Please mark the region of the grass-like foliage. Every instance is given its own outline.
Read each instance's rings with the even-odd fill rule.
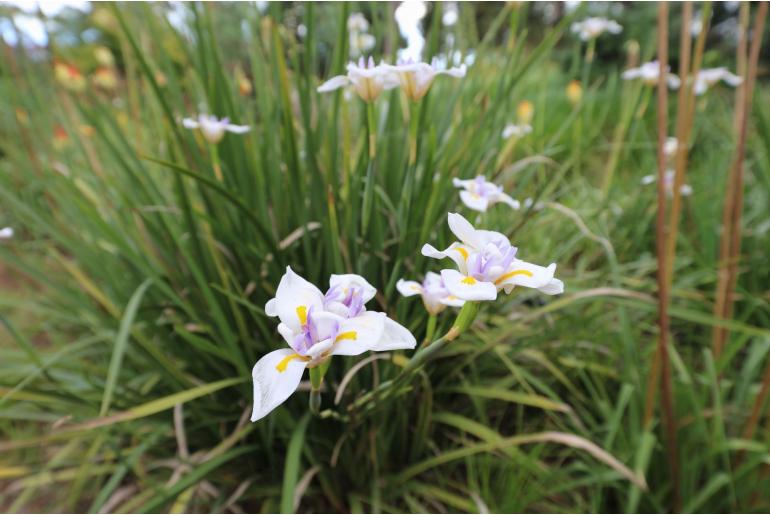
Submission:
[[[4,510],[147,512],[168,511],[397,512],[770,511],[770,423],[765,402],[770,384],[770,268],[767,263],[770,222],[770,98],[760,79],[746,121],[740,257],[731,318],[714,316],[724,194],[738,141],[733,88],[723,85],[695,98],[686,177],[693,194],[683,198],[671,287],[669,353],[677,448],[668,446],[655,394],[651,421],[645,418],[658,337],[656,235],[657,187],[640,184],[644,175],[655,174],[659,134],[655,87],[620,78],[624,69],[656,57],[655,6],[628,5],[624,33],[581,43],[569,26],[588,15],[584,6],[547,27],[536,24],[532,5],[460,5],[455,25],[442,26],[442,4],[429,5],[423,59],[446,54],[474,58],[464,78],[438,77],[423,100],[412,102],[396,87],[369,104],[341,90],[318,94],[322,81],[344,73],[350,54],[347,18],[362,10],[377,41],[371,55],[393,63],[401,42],[390,3],[269,4],[186,4],[168,21],[166,4],[98,4],[84,22],[115,55],[113,63],[102,53],[99,73],[90,42],[64,40],[52,30],[47,51],[0,44],[0,227],[13,226],[14,237],[0,240],[0,503]],[[397,381],[414,352],[402,351],[333,358],[322,386],[320,414],[308,411],[308,384],[263,420],[251,424],[251,368],[262,355],[286,345],[264,310],[287,266],[321,287],[332,273],[360,273],[380,292],[369,305],[405,325],[421,342],[429,320],[419,300],[399,296],[395,282],[448,266],[419,254],[424,242],[443,249],[453,240],[446,223],[448,212],[462,212],[475,226],[504,232],[519,249],[520,258],[544,265],[555,261],[567,291],[553,298],[525,288],[485,305],[468,331],[438,350],[405,381]],[[484,175],[522,203],[519,211],[499,203],[480,215],[464,207],[451,179]],[[211,144],[181,120],[206,112],[252,129]],[[703,66],[733,66],[733,54],[706,38]],[[503,129],[523,116],[522,101],[532,105],[531,133],[504,140]],[[674,135],[679,97],[668,96],[668,135]],[[435,335],[448,331],[456,310],[439,314]],[[718,356],[711,346],[715,327],[728,330]],[[673,33],[668,50],[673,72],[681,59]],[[672,5],[671,27],[677,30],[681,7]],[[742,13],[753,26],[757,7]]]

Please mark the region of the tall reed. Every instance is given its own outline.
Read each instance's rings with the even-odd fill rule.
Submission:
[[[744,165],[747,130],[761,44],[767,11],[767,2],[762,2],[759,6],[752,33],[753,39],[748,56],[746,54],[748,20],[750,7],[744,4],[740,16],[741,24],[737,57],[740,72],[745,68],[744,80],[736,92],[736,103],[735,126],[738,134],[735,152],[728,175],[724,199],[722,221],[722,232],[720,240],[717,282],[714,309],[715,317],[726,319],[732,316],[740,257],[741,237],[741,224],[743,208],[743,197]],[[712,346],[715,356],[721,356],[729,331],[721,326],[715,326],[712,335]]]

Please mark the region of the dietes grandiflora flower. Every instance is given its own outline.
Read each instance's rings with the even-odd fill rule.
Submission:
[[[624,71],[620,76],[625,80],[641,79],[647,86],[653,86],[657,84],[660,73],[660,69],[658,61],[652,61],[643,64],[636,68],[632,68]],[[678,89],[681,84],[679,77],[674,74],[669,72],[670,67],[666,66],[666,80],[670,89]]]
[[[707,92],[709,88],[721,80],[732,87],[736,87],[743,82],[743,78],[730,72],[726,67],[720,67],[719,68],[701,69],[695,77],[694,86],[694,93],[699,96]]]
[[[678,150],[678,140],[674,137],[668,137],[665,142],[663,149],[668,167],[664,174],[664,189],[667,197],[672,197],[675,179],[675,171],[673,167],[676,154]],[[647,185],[657,182],[657,174],[650,174],[643,177],[640,184]],[[692,194],[693,190],[691,186],[687,184],[682,184],[679,191],[682,196],[688,196]]]
[[[364,102],[371,102],[377,99],[383,91],[397,87],[399,83],[398,78],[393,74],[388,65],[381,63],[376,66],[371,56],[366,60],[362,56],[357,63],[350,62],[347,66],[347,74],[336,76],[328,80],[318,87],[317,91],[321,93],[329,92],[344,87],[350,87]]]
[[[231,124],[228,118],[218,119],[216,116],[201,114],[196,119],[190,118],[184,118],[182,123],[185,128],[193,130],[199,128],[205,140],[211,144],[217,144],[224,136],[226,131],[237,134],[243,134],[250,130],[250,126]]]
[[[269,352],[257,362],[252,371],[254,398],[252,422],[261,419],[282,403],[297,390],[305,370],[324,365],[332,355],[356,356],[368,351],[385,351],[415,348],[415,337],[404,327],[387,317],[385,313],[367,310],[364,305],[375,296],[376,290],[364,278],[353,274],[331,275],[329,289],[325,294],[288,267],[277,288],[276,297],[268,301],[265,307],[265,314],[279,318],[278,331],[289,347]]]
[[[441,276],[447,289],[452,295],[467,301],[495,300],[499,291],[503,290],[507,295],[517,286],[534,288],[548,295],[561,294],[565,288],[562,281],[554,277],[556,264],[544,267],[516,259],[517,248],[512,245],[506,236],[499,232],[475,229],[465,218],[458,214],[450,213],[448,219],[450,229],[460,241],[452,243],[446,250],[440,251],[428,244],[423,245],[422,254],[428,257],[453,259],[458,268],[441,270]]]
[[[485,213],[488,207],[496,203],[504,203],[515,209],[519,209],[520,205],[518,201],[512,198],[504,192],[502,187],[486,180],[484,176],[478,176],[474,179],[468,180],[463,180],[456,178],[453,179],[453,186],[464,189],[460,193],[461,200],[466,206],[473,210]]]
[[[395,75],[398,79],[402,89],[409,99],[416,102],[422,99],[428,92],[435,79],[438,75],[446,75],[457,78],[461,78],[465,76],[467,69],[465,63],[459,66],[446,69],[440,69],[438,65],[438,61],[434,58],[430,64],[425,62],[415,62],[411,60],[400,61],[394,66],[389,64],[388,67]]]
[[[597,17],[590,17],[578,22],[574,22],[571,26],[571,31],[579,35],[581,41],[588,41],[597,38],[605,32],[613,34],[619,34],[622,30],[622,26],[613,20]]]
[[[426,310],[431,315],[437,315],[443,311],[447,306],[458,307],[462,307],[465,301],[454,296],[447,290],[440,275],[433,272],[428,272],[425,277],[422,283],[401,279],[397,282],[396,287],[401,294],[405,297],[410,297],[416,295],[420,295]]]

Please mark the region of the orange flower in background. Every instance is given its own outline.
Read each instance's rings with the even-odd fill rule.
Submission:
[[[87,125],[80,125],[79,128],[80,133],[85,137],[89,137],[88,138],[92,137],[95,133],[95,129],[93,126]]]
[[[113,91],[117,88],[118,82],[117,72],[112,68],[103,66],[96,69],[96,70],[91,77],[92,82],[98,87],[104,90]]]
[[[583,92],[581,84],[579,80],[572,80],[567,86],[566,91],[566,95],[569,101],[574,105],[578,104],[582,98],[582,94]]]
[[[525,124],[529,124],[532,120],[534,112],[534,106],[532,102],[528,100],[523,100],[518,104],[516,112],[519,123]]]
[[[240,95],[246,97],[250,96],[253,90],[252,83],[245,74],[243,70],[239,66],[235,70],[235,77],[238,89]]]
[[[54,63],[54,75],[56,80],[67,89],[74,92],[81,92],[85,90],[86,86],[86,80],[78,68],[73,65],[59,61]]]
[[[53,146],[55,150],[59,151],[65,148],[69,143],[69,136],[64,127],[60,125],[56,125],[54,128],[53,141]]]

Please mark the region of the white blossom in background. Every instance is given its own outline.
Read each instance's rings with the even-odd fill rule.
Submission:
[[[457,23],[459,16],[457,2],[447,2],[443,4],[443,8],[442,23],[445,27],[452,27]]]
[[[668,169],[664,172],[664,189],[667,197],[672,198],[675,178],[675,170],[673,169],[674,161],[678,148],[678,140],[674,137],[668,137],[665,142],[663,149],[667,162]],[[654,184],[657,180],[657,174],[651,174],[643,176],[640,184],[645,185]],[[686,184],[682,184],[679,191],[682,196],[690,196],[693,192],[692,186]]]
[[[623,80],[630,80],[639,79],[643,81],[646,85],[653,86],[657,84],[660,72],[658,61],[650,61],[636,68],[632,68],[624,71],[621,76]],[[680,79],[674,74],[670,72],[670,67],[666,65],[667,74],[666,78],[669,88],[676,89],[680,87],[681,83]]]
[[[501,135],[503,139],[516,138],[520,138],[532,132],[532,127],[528,124],[518,124],[508,123],[503,130]]]
[[[358,12],[357,13],[353,13],[348,17],[347,24],[347,28],[349,32],[367,32],[369,28],[369,23],[365,16],[362,13]]]
[[[667,137],[664,143],[663,149],[665,157],[669,159],[674,158],[678,149],[678,141],[676,137]]]
[[[14,229],[11,227],[5,227],[1,229],[0,230],[0,239],[3,240],[7,240],[13,238],[14,234]]]
[[[581,41],[588,41],[597,38],[606,32],[613,34],[619,34],[622,30],[622,26],[613,20],[597,17],[590,17],[578,22],[574,22],[571,26],[571,31],[579,35]]]
[[[425,43],[425,39],[421,25],[422,19],[427,15],[427,7],[426,2],[419,0],[414,1],[407,1],[401,2],[395,11],[394,16],[401,35],[407,40],[407,47],[398,50],[398,59],[405,60],[420,61]]]
[[[375,65],[373,58],[369,57],[368,61],[361,57],[357,64],[351,61],[347,66],[347,74],[333,77],[317,88],[318,92],[322,93],[329,92],[344,87],[350,87],[363,100],[367,102],[373,101],[385,90],[394,88],[399,85],[399,79],[393,72],[390,65],[382,63]]]
[[[675,170],[669,169],[664,172],[664,189],[667,197],[673,197],[673,192],[675,177]],[[640,184],[647,185],[654,184],[657,180],[657,175],[652,174],[643,176]],[[689,196],[694,192],[691,186],[687,184],[683,184],[680,188],[680,194],[683,196]]]
[[[707,92],[709,88],[717,83],[717,82],[722,81],[735,88],[743,82],[743,78],[730,72],[726,67],[718,67],[718,68],[704,69],[699,70],[694,82],[694,91],[696,95],[701,95]]]
[[[520,205],[518,201],[512,198],[504,192],[502,187],[490,182],[486,180],[484,176],[478,176],[474,179],[468,180],[462,180],[457,178],[453,178],[453,186],[461,188],[460,195],[462,202],[471,209],[481,212],[485,212],[492,205],[499,203],[504,203],[515,209],[519,209]]]
[[[369,22],[362,13],[358,12],[350,15],[347,21],[347,27],[349,34],[349,41],[350,57],[357,58],[371,51],[376,45],[376,39],[373,35],[368,33],[369,27]]]
[[[372,34],[357,32],[351,32],[349,35],[349,44],[351,57],[358,57],[372,50],[376,45],[376,39]]]
[[[428,272],[425,277],[423,283],[401,279],[397,282],[396,286],[398,290],[403,296],[408,297],[416,295],[420,295],[426,309],[430,315],[436,315],[443,311],[447,306],[462,307],[465,301],[454,296],[447,290],[440,275],[433,272]]]
[[[193,130],[196,129],[200,130],[204,138],[211,144],[217,144],[224,136],[226,131],[237,134],[243,134],[250,130],[250,126],[231,124],[228,118],[219,119],[215,116],[201,114],[196,118],[184,118],[182,123],[185,128]]]
[[[446,250],[440,251],[428,244],[423,245],[422,252],[424,256],[440,259],[449,257],[457,266],[457,270],[447,269],[441,271],[441,276],[447,289],[452,295],[467,301],[495,300],[499,291],[510,294],[516,286],[534,288],[548,295],[561,294],[564,290],[564,283],[554,277],[556,266],[555,262],[546,267],[529,263],[516,258],[518,249],[512,245],[506,236],[499,232],[475,229],[463,216],[449,212],[448,221],[451,231],[461,241],[452,243]]]

